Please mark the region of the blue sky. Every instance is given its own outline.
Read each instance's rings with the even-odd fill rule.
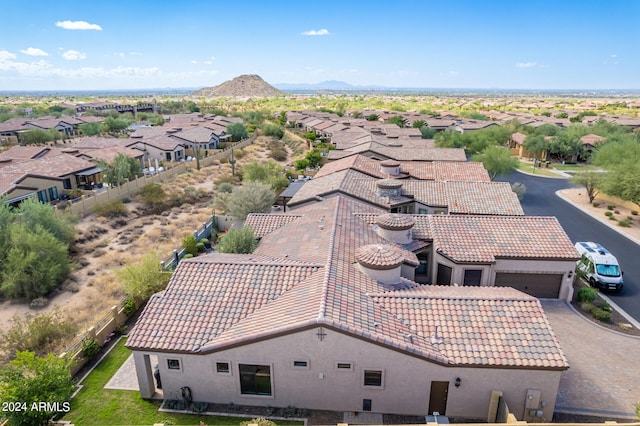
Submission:
[[[270,83],[315,83],[327,80],[340,80],[356,85],[379,85],[395,87],[538,89],[640,89],[640,1],[629,0],[447,1],[277,1],[134,0],[90,1],[0,0],[0,90],[86,90],[203,87],[216,85],[242,74],[257,74]]]

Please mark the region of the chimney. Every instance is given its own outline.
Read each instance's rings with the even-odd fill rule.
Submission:
[[[360,247],[355,252],[356,260],[360,266],[362,271],[371,278],[383,284],[398,284],[401,280],[401,267],[404,261],[404,256],[400,248],[386,244],[371,244]]]
[[[402,195],[401,194],[402,182],[394,179],[383,179],[376,182],[377,190],[377,195],[382,198],[396,198]]]
[[[390,159],[385,160],[380,162],[381,170],[382,173],[393,176],[398,176],[400,173],[400,163],[396,160]]]
[[[413,241],[412,232],[415,222],[412,216],[408,215],[393,213],[387,213],[377,216],[376,221],[377,227],[376,231],[380,236],[388,241],[394,242],[400,244],[408,244]]]

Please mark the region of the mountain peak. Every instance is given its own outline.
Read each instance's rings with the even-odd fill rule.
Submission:
[[[264,81],[260,76],[253,74],[245,74],[234,78],[219,85],[214,87],[204,88],[197,90],[191,94],[195,96],[217,96],[240,97],[264,97],[281,96],[285,94]]]

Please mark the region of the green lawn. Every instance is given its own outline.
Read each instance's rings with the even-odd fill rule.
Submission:
[[[560,177],[560,175],[554,172],[550,168],[545,168],[535,167],[534,171],[533,163],[529,163],[520,161],[518,169],[524,172],[541,176],[556,177]]]
[[[250,420],[234,417],[224,417],[200,415],[188,415],[160,412],[158,410],[161,401],[150,401],[142,399],[138,391],[114,390],[104,389],[105,385],[132,352],[124,347],[125,339],[121,339],[109,354],[91,373],[82,383],[83,387],[71,403],[71,411],[61,419],[80,425],[90,424],[111,425],[149,425],[166,422],[170,424],[181,425],[199,425],[201,420],[208,425],[239,425],[241,421]],[[278,424],[300,425],[300,422],[278,422]]]

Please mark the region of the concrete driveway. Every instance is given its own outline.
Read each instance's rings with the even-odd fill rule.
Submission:
[[[545,299],[541,303],[571,367],[562,374],[555,410],[561,413],[578,414],[616,419],[637,419],[635,412],[635,403],[640,402],[640,337],[625,335],[599,326],[575,311],[571,305],[562,301]]]

